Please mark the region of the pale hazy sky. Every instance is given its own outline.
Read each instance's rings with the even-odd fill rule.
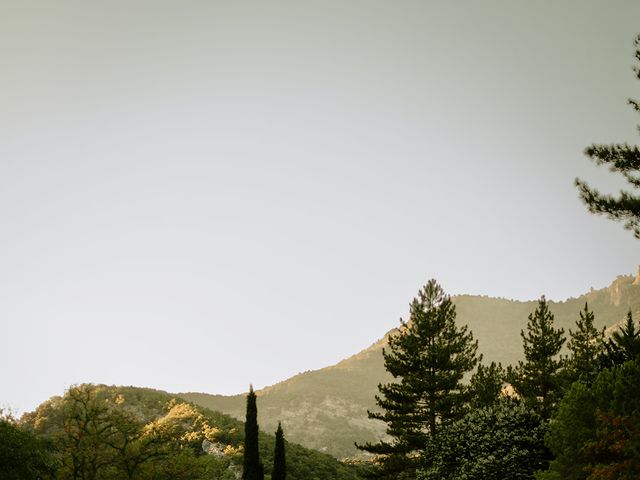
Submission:
[[[450,294],[470,293],[521,299],[562,299],[607,285],[618,275],[636,271],[639,242],[620,225],[586,213],[572,182],[578,175],[605,189],[618,187],[610,174],[591,165],[581,152],[590,142],[637,141],[636,123],[640,120],[626,104],[627,97],[640,97],[640,83],[633,76],[633,39],[640,30],[639,1],[344,1],[0,1],[0,405],[27,410],[76,382],[146,385],[171,391],[242,392],[251,381],[258,389],[302,371],[330,365],[370,344],[396,325],[419,288],[434,276]]]

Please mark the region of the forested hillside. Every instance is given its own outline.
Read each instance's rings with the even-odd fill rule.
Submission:
[[[234,479],[242,477],[243,423],[224,414],[191,404],[163,391],[133,387],[118,387],[86,384],[70,388],[62,397],[54,397],[44,402],[33,412],[25,414],[16,425],[43,442],[42,449],[45,464],[54,478],[127,479],[188,479],[207,478]],[[313,451],[293,443],[286,443],[287,477],[294,480],[322,479],[351,480],[358,478],[355,467],[342,464],[328,455]],[[261,432],[259,439],[260,455],[266,472],[272,472],[275,436]]]
[[[384,368],[381,352],[386,343],[387,334],[382,339],[366,349],[334,365],[320,370],[303,373],[257,392],[260,401],[259,422],[268,431],[274,431],[280,419],[288,432],[288,438],[305,446],[329,453],[339,458],[361,455],[354,447],[354,441],[361,443],[382,438],[386,427],[382,422],[367,419],[367,411],[375,408],[374,398],[379,383],[388,381],[390,377]],[[523,358],[520,331],[526,327],[528,315],[536,309],[537,300],[524,302],[483,296],[460,295],[453,298],[457,311],[457,324],[469,326],[479,343],[479,351],[484,357],[484,363],[501,362],[503,366],[512,365]],[[560,302],[547,301],[555,319],[555,324],[567,333],[569,329],[575,330],[575,323],[586,302],[595,315],[595,325],[599,328],[619,324],[630,309],[635,316],[640,316],[640,276],[619,276],[609,287],[588,292],[583,295]],[[182,393],[178,396],[200,405],[224,412],[236,418],[244,418],[244,395],[225,396],[202,393]]]

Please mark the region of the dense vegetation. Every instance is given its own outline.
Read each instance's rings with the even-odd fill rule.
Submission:
[[[545,426],[537,414],[523,405],[507,400],[503,400],[483,408],[472,410],[460,420],[445,427],[436,440],[427,443],[423,455],[423,469],[418,478],[425,480],[439,480],[445,478],[449,480],[488,479],[502,480],[532,478],[533,473],[547,465],[548,453],[544,445]]]
[[[0,417],[0,478],[7,480],[18,480],[52,476],[55,471],[55,462],[52,456],[52,445],[44,439],[38,437],[28,430],[20,427],[16,419],[9,415]]]
[[[430,282],[413,302],[411,321],[390,338],[391,353],[385,353],[385,366],[396,379],[393,383],[380,385],[377,402],[382,412],[371,415],[386,423],[389,440],[360,447],[376,455],[370,477],[389,479],[404,478],[470,480],[503,479],[586,479],[631,479],[640,477],[640,401],[637,394],[640,390],[640,329],[636,328],[630,311],[625,325],[607,339],[593,327],[594,316],[586,304],[577,316],[576,329],[570,332],[570,356],[561,358],[560,351],[566,340],[564,330],[554,327],[554,318],[543,296],[521,334],[525,360],[504,371],[498,363],[479,367],[468,386],[460,384],[463,374],[473,365],[476,346],[470,331],[455,326],[455,308],[434,282]],[[511,390],[501,390],[504,380],[509,380]]]
[[[385,370],[382,352],[392,331],[370,347],[336,365],[319,370],[302,373],[278,384],[256,392],[260,403],[258,418],[261,429],[272,432],[276,430],[278,421],[282,419],[289,440],[333,455],[338,458],[352,457],[361,454],[354,446],[354,441],[374,443],[385,438],[384,423],[367,419],[367,410],[376,411],[375,397],[379,383],[388,383],[393,377]],[[537,301],[526,302],[480,296],[465,295],[452,297],[457,313],[456,321],[460,325],[467,325],[478,341],[478,352],[483,355],[487,367],[493,361],[503,366],[514,365],[525,359],[520,332],[526,329],[527,318],[537,307]],[[586,302],[594,315],[593,326],[600,333],[605,326],[614,331],[618,322],[623,321],[629,310],[640,319],[640,285],[634,276],[620,276],[610,286],[561,302],[545,301],[554,316],[554,327],[565,331],[576,330],[576,321]],[[245,414],[245,395],[226,396],[197,393],[178,394],[187,400],[211,409],[220,411],[242,420]],[[562,356],[570,354],[569,335],[561,351]]]
[[[148,389],[85,384],[72,387],[61,397],[54,397],[40,405],[34,412],[24,415],[20,421],[5,419],[0,423],[0,455],[11,457],[12,461],[2,461],[1,478],[163,479],[236,479],[242,472],[244,428],[242,423],[223,414],[190,404],[167,393]],[[349,480],[359,478],[354,467],[341,464],[331,457],[293,444],[287,444],[287,479],[340,479]],[[258,445],[267,480],[272,472],[275,437],[260,432]]]
[[[386,478],[401,478],[404,467],[407,478],[434,479],[534,478],[535,471],[540,479],[574,479],[637,478],[639,472],[640,406],[636,392],[640,390],[640,331],[630,312],[623,325],[606,337],[594,325],[596,318],[587,305],[575,313],[575,322],[567,337],[569,356],[557,354],[565,334],[555,327],[544,298],[539,301],[521,338],[529,352],[522,363],[507,371],[496,362],[478,364],[474,374],[461,380],[461,375],[473,361],[475,342],[469,331],[455,326],[455,308],[442,297],[436,304],[446,303],[447,340],[458,339],[457,351],[431,335],[438,330],[423,328],[407,329],[411,322],[396,332],[388,358],[392,362],[403,355],[403,348],[421,348],[405,358],[427,359],[432,344],[439,347],[430,351],[442,373],[450,369],[441,381],[452,386],[439,392],[438,404],[448,407],[435,409],[437,435],[432,435],[432,412],[427,408],[411,411],[412,402],[420,402],[419,390],[429,386],[414,380],[412,370],[422,362],[410,362],[397,371],[398,379],[406,377],[412,390],[403,405],[388,418],[393,427],[385,443],[393,447],[400,441],[411,450],[380,451],[363,467],[341,464],[327,455],[286,443],[286,474],[288,479],[357,479],[366,472],[385,475],[384,457],[393,453],[393,473]],[[6,416],[0,422],[0,478],[163,479],[239,478],[242,472],[243,445],[247,434],[242,423],[228,416],[186,402],[164,392],[140,388],[81,385],[70,388],[63,397],[54,397],[18,421]],[[261,433],[258,437],[259,456],[265,478],[280,470],[274,467],[275,437]],[[509,396],[504,379],[526,372],[540,372],[538,387],[551,378],[544,396],[535,388],[516,387]],[[465,368],[456,369],[446,362],[447,353],[466,352]],[[413,332],[402,342],[397,337]],[[402,421],[406,413],[413,422]],[[429,312],[421,303],[419,312]],[[390,406],[382,401],[380,409]],[[432,321],[440,316],[434,311]]]
[[[365,469],[340,463],[329,456],[290,443],[286,448],[280,423],[275,437],[259,432],[256,394],[251,389],[247,398],[245,426],[230,417],[161,392],[147,389],[86,384],[70,387],[63,397],[54,397],[18,421],[10,415],[0,415],[0,479],[138,479],[179,480],[220,479],[273,480],[356,479],[364,476],[389,479],[448,480],[571,480],[640,479],[640,333],[632,314],[640,310],[639,277],[619,280],[604,302],[597,292],[589,297],[615,321],[623,309],[627,311],[625,322],[608,335],[585,300],[582,310],[571,310],[577,302],[558,303],[555,315],[544,296],[535,304],[520,302],[517,308],[534,307],[520,332],[522,352],[516,362],[490,356],[491,364],[479,364],[478,344],[468,322],[459,322],[458,314],[466,310],[480,328],[500,328],[499,314],[483,320],[478,300],[464,304],[470,297],[459,297],[455,304],[432,279],[412,302],[409,321],[387,336],[388,351],[382,342],[330,369],[299,376],[296,381],[270,389],[300,408],[339,411],[341,416],[328,416],[325,423],[333,424],[334,452],[344,451],[341,435],[350,435],[360,426],[365,442],[358,447],[372,455]],[[622,221],[640,239],[640,198],[624,190],[618,198],[601,194],[581,180],[575,181],[589,210]],[[640,188],[640,148],[626,144],[589,146],[585,152],[599,164],[608,164],[612,171],[621,173],[633,188]],[[386,437],[367,441],[375,433],[364,423],[338,421],[361,413],[362,402],[355,405],[336,394],[348,391],[359,400],[370,391],[370,378],[380,379],[375,408],[367,416],[386,425]],[[321,401],[300,388],[310,381],[323,392]],[[565,332],[562,308],[576,318],[567,338]],[[201,403],[215,404],[212,398],[184,394]],[[379,371],[361,365],[383,367],[388,374],[383,378]],[[493,338],[497,350],[509,344]],[[236,400],[219,399],[232,408]],[[629,100],[634,109],[640,112],[640,103]],[[635,57],[640,61],[640,36]],[[513,305],[500,299],[499,306]]]

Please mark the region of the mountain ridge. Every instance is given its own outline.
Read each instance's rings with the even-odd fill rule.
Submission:
[[[368,347],[330,366],[297,374],[280,382],[256,391],[259,399],[259,423],[269,430],[273,430],[281,420],[291,440],[311,448],[332,454],[338,458],[357,456],[360,452],[354,448],[354,442],[376,441],[385,436],[385,423],[367,419],[367,411],[376,408],[374,399],[378,384],[393,380],[384,368],[382,352],[388,337],[397,328],[392,328]],[[514,364],[523,357],[520,331],[526,327],[528,315],[536,309],[537,300],[511,300],[503,298],[475,295],[456,295],[451,297],[456,307],[458,324],[469,326],[479,343],[479,352],[483,354],[483,362],[497,361],[505,365]],[[594,312],[596,327],[611,330],[622,320],[630,309],[637,319],[640,314],[640,268],[637,275],[620,275],[606,287],[560,301],[547,300],[557,326],[565,329],[566,336],[571,328],[575,329],[575,323],[586,302]],[[226,413],[236,418],[243,419],[245,394],[227,396],[193,392],[176,394],[197,404]]]

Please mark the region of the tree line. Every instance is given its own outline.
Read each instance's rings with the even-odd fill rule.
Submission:
[[[409,320],[389,340],[389,350],[383,350],[385,366],[396,381],[379,386],[380,395],[376,396],[377,410],[369,413],[369,417],[386,422],[389,440],[355,446],[375,456],[375,466],[370,473],[370,477],[425,480],[518,479],[536,478],[540,480],[583,479],[640,479],[640,334],[629,311],[625,324],[608,339],[594,327],[594,316],[586,304],[577,321],[575,331],[569,331],[568,357],[559,354],[567,339],[563,330],[553,327],[553,317],[543,296],[539,301],[536,310],[529,315],[526,331],[521,331],[525,360],[505,369],[499,364],[483,365],[471,331],[455,324],[455,307],[435,280],[431,280],[411,303]],[[599,166],[606,165],[612,172],[621,174],[632,191],[622,189],[618,196],[603,194],[578,177],[575,182],[580,197],[590,212],[620,221],[640,239],[640,147],[626,143],[594,144],[585,149],[585,154]],[[640,101],[629,98],[628,103],[636,112],[640,112]],[[640,38],[635,39],[635,59],[640,63]],[[462,382],[475,369],[468,385]],[[640,64],[633,69],[640,80]]]
[[[369,476],[373,478],[434,480],[445,478],[452,480],[523,479],[529,478],[562,479],[640,478],[639,430],[640,352],[640,334],[629,311],[625,325],[608,338],[594,326],[594,315],[585,303],[584,311],[578,312],[575,331],[569,330],[566,356],[559,355],[567,339],[563,329],[554,327],[554,317],[543,295],[536,308],[529,316],[526,330],[521,331],[524,360],[506,368],[494,362],[481,364],[482,356],[477,354],[478,343],[466,326],[456,326],[455,305],[435,280],[430,280],[410,305],[410,316],[389,339],[388,348],[383,350],[385,367],[395,379],[390,383],[380,385],[376,411],[369,412],[369,417],[386,422],[388,440],[356,446],[373,455],[374,461]],[[606,477],[612,470],[626,476]]]
[[[285,440],[281,424],[274,437],[258,431],[256,398],[252,389],[248,399],[249,411],[253,410],[246,424],[220,413],[190,404],[168,393],[144,388],[83,384],[70,387],[63,396],[51,398],[19,419],[0,411],[0,480],[128,480],[202,480],[206,479],[235,480],[242,477],[278,480],[311,480],[315,479],[354,480],[360,477],[355,467],[342,464],[332,457],[294,444],[287,444],[285,457]],[[246,466],[259,465],[259,477],[254,476]],[[247,461],[254,455],[257,461]]]
[[[219,428],[196,407],[159,392],[83,384],[70,387],[63,397],[55,397],[42,404],[33,412],[25,414],[19,422],[7,415],[0,420],[0,478],[9,480],[40,479],[77,479],[84,480],[117,479],[127,480],[140,479],[194,480],[208,478],[234,479],[233,468],[241,449],[231,447],[221,455],[209,455],[202,446],[227,440],[228,432]]]
[[[435,280],[430,280],[411,303],[410,317],[389,340],[389,349],[383,351],[385,366],[396,381],[379,386],[376,409],[368,417],[386,422],[388,439],[356,446],[374,457],[369,476],[379,478],[434,480],[512,479],[571,480],[640,479],[640,333],[629,311],[624,325],[608,338],[594,327],[594,316],[586,303],[567,339],[564,330],[553,327],[554,318],[543,296],[529,317],[526,330],[521,331],[524,360],[506,368],[494,362],[484,365],[471,331],[455,324],[455,306]],[[235,478],[229,457],[240,456],[240,448],[221,460],[203,453],[202,444],[219,434],[193,406],[179,402],[169,403],[164,414],[147,420],[120,406],[124,399],[89,384],[71,387],[56,409],[46,406],[27,421],[31,428],[23,428],[9,415],[0,415],[0,475],[1,479],[57,478],[92,479],[107,478],[147,478],[162,479]],[[640,239],[640,196],[632,192],[640,189],[640,148],[625,144],[591,145],[584,152],[598,165],[606,165],[614,172],[621,174],[632,189],[615,196],[603,194],[578,178],[575,183],[589,211],[620,221]],[[265,472],[259,456],[256,396],[251,387],[247,400],[242,476],[244,480],[264,480]],[[283,432],[280,424],[276,436],[272,480],[287,478]],[[640,36],[637,36],[635,58],[640,62]],[[628,99],[633,109],[640,113],[640,102]],[[569,356],[559,355],[566,342]],[[37,435],[38,430],[48,428],[49,435]],[[640,80],[640,67],[635,68],[636,77]]]

